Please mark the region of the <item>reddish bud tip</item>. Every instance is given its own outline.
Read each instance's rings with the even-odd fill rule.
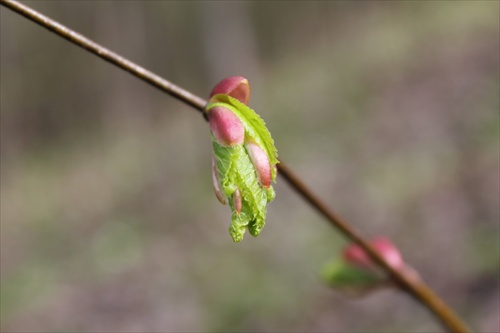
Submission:
[[[343,252],[343,256],[346,261],[357,265],[358,266],[362,266],[366,268],[371,268],[372,264],[370,259],[368,257],[364,251],[359,245],[355,244],[351,244],[345,248]]]
[[[374,249],[383,257],[390,266],[397,269],[401,268],[404,264],[402,257],[398,249],[387,239],[383,237],[379,237],[371,240],[371,244]],[[344,258],[349,262],[361,267],[371,269],[374,267],[373,262],[359,245],[355,244],[350,244],[344,251]]]
[[[214,156],[212,156],[212,177],[214,189],[217,198],[220,203],[224,205],[226,204],[226,198],[221,188],[217,170],[216,167],[216,162]]]
[[[265,152],[257,143],[253,142],[249,142],[245,144],[245,146],[247,151],[250,157],[256,171],[260,184],[266,189],[270,187],[271,183],[271,168],[268,156]]]
[[[209,110],[208,116],[210,128],[218,143],[224,146],[233,146],[243,143],[245,130],[243,125],[237,116],[229,109],[221,106],[217,106]]]
[[[389,265],[395,268],[399,268],[403,266],[404,262],[400,252],[394,244],[387,239],[383,237],[379,237],[372,240],[372,246],[382,255]]]
[[[232,76],[224,79],[217,84],[211,92],[210,97],[219,94],[225,94],[237,99],[244,104],[248,105],[250,96],[250,88],[248,80],[246,78],[239,76]]]
[[[238,214],[241,213],[242,207],[242,198],[240,190],[237,188],[233,195],[233,199],[234,207],[235,210]]]

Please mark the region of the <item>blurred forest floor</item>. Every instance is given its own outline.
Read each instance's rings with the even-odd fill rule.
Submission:
[[[346,242],[278,178],[276,201],[270,205],[267,224],[259,238],[248,236],[239,244],[233,244],[228,234],[230,211],[218,203],[212,191],[210,168],[211,147],[208,128],[199,113],[0,6],[1,252],[0,326],[2,332],[171,332],[175,331],[442,332],[428,312],[405,295],[389,290],[360,299],[348,299],[323,285],[317,276],[321,266],[337,254]],[[499,332],[500,254],[499,177],[500,3],[495,1],[267,2],[155,1],[25,1],[28,5],[204,98],[216,82],[229,75],[246,75],[252,86],[251,106],[262,115],[274,136],[280,156],[333,207],[367,235],[388,235],[442,297],[478,332]]]

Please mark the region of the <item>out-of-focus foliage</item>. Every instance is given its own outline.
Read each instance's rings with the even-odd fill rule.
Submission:
[[[321,283],[317,272],[346,243],[278,178],[276,199],[269,207],[266,229],[260,236],[235,245],[227,235],[227,210],[215,200],[211,183],[211,147],[208,127],[199,113],[2,7],[0,15],[1,95],[1,330],[7,332],[34,331],[124,331],[331,331],[437,332],[442,330],[422,307],[404,294],[386,291],[358,300],[347,300]],[[477,332],[497,332],[499,327],[499,38],[498,1],[332,2],[34,1],[27,3],[64,24],[205,98],[214,84],[227,75],[244,75],[252,83],[252,107],[266,120],[282,157],[331,205],[367,235],[385,234],[397,244],[405,257]]]

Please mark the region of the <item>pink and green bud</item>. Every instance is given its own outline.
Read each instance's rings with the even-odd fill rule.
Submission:
[[[234,98],[247,105],[248,105],[250,96],[250,88],[248,80],[246,78],[239,76],[232,76],[224,79],[217,84],[212,91],[210,95],[212,101],[212,97],[218,94],[225,94],[230,96]]]
[[[218,83],[210,93],[210,100],[206,106],[204,115],[209,123],[215,160],[212,164],[212,175],[215,193],[219,201],[224,204],[228,203],[231,209],[231,225],[228,231],[235,242],[239,242],[247,230],[254,236],[258,235],[264,226],[266,215],[266,205],[275,198],[275,192],[271,184],[276,175],[275,166],[278,162],[276,149],[270,133],[261,117],[248,106],[250,95],[250,87],[247,79],[240,76],[233,76],[225,79]]]
[[[350,244],[343,252],[342,257],[337,258],[324,267],[322,274],[326,282],[334,288],[351,295],[362,295],[380,288],[385,287],[392,286],[391,281],[386,273],[377,266],[360,246],[356,244]],[[392,267],[406,272],[407,268],[398,249],[387,239],[382,237],[371,239],[370,244],[387,262]]]
[[[220,184],[220,182],[216,166],[215,156],[212,156],[212,176],[214,191],[219,202],[224,205],[226,204],[226,198]]]
[[[383,237],[379,237],[371,240],[371,245],[385,260],[390,266],[396,269],[399,269],[404,266],[404,262],[398,249],[387,239]],[[345,260],[361,268],[365,268],[370,270],[375,269],[376,265],[361,247],[356,244],[350,244],[344,251],[343,255]]]
[[[245,135],[245,129],[242,123],[236,115],[229,109],[222,106],[216,106],[209,110],[208,116],[209,120],[209,125],[212,132],[219,144],[226,147],[238,145],[243,143]]]

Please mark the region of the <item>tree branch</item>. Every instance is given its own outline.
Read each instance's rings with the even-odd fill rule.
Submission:
[[[360,245],[377,264],[386,271],[401,288],[420,302],[432,312],[449,331],[460,333],[468,333],[469,329],[455,313],[422,281],[406,271],[392,268],[373,248],[362,235],[329,208],[288,168],[284,162],[280,161],[278,168],[279,173],[299,195],[329,221],[331,225],[351,241]],[[206,101],[117,54],[28,7],[16,1],[10,0],[0,0],[0,4],[8,8],[90,52],[108,62],[128,72],[151,85],[163,91],[177,99],[191,106],[202,113],[206,120],[206,115],[204,111]]]

